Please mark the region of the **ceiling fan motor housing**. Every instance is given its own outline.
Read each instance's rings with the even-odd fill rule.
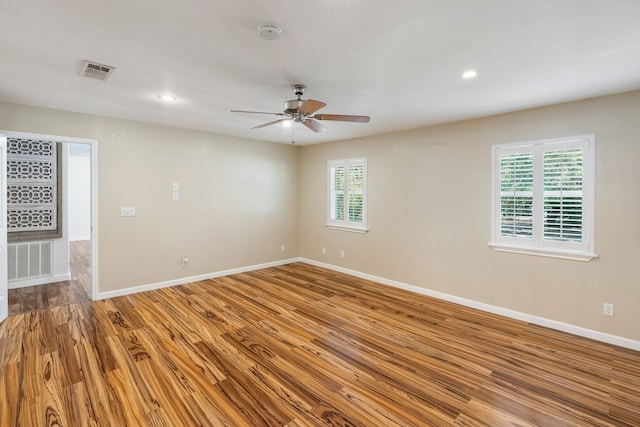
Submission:
[[[297,99],[295,100],[291,100],[284,102],[283,107],[284,113],[288,115],[292,115],[297,113],[300,106],[304,104],[306,100]]]

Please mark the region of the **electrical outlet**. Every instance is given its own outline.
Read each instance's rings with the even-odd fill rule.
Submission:
[[[614,305],[610,303],[603,303],[603,314],[607,316],[614,316]]]
[[[281,247],[281,251],[284,252],[286,251],[286,247],[285,244],[282,244]]]
[[[322,251],[321,249],[322,254],[326,254],[326,247],[322,247]]]
[[[345,252],[346,251],[342,250],[340,252],[340,257],[343,258],[345,257]]]
[[[121,207],[120,210],[120,216],[123,217],[135,217],[136,214],[135,207]]]
[[[185,268],[189,266],[189,258],[185,256],[184,258],[183,256],[182,262],[181,264],[183,268]]]

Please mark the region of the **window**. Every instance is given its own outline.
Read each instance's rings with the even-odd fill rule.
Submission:
[[[595,257],[593,245],[594,195],[594,137],[590,135],[559,139],[492,146],[493,178],[493,225],[491,246],[498,250],[559,257],[586,261]]]
[[[327,226],[351,231],[366,232],[366,159],[350,159],[344,160],[328,161],[328,217]]]

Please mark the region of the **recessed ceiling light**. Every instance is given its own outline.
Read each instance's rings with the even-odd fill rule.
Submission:
[[[477,76],[477,72],[474,70],[467,70],[462,74],[462,78],[467,79],[471,79]]]
[[[165,94],[160,94],[162,95],[158,95],[158,98],[164,101],[175,101],[176,99],[176,97],[171,95]]]

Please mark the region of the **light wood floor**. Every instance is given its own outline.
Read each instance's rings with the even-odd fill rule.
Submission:
[[[70,245],[70,264],[71,280],[8,290],[8,297],[9,314],[13,315],[30,311],[81,302],[89,300],[91,282],[90,251],[90,241],[72,241]]]
[[[12,316],[0,326],[0,426],[401,426],[640,426],[640,353],[481,312],[300,263],[287,265],[107,300],[68,305]]]

